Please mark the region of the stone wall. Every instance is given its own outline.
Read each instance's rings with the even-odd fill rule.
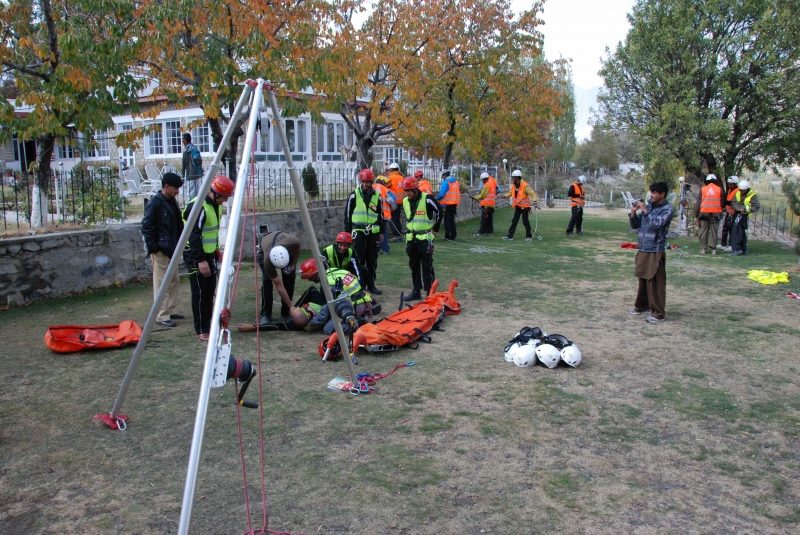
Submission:
[[[45,297],[56,297],[90,288],[101,288],[124,283],[137,278],[151,277],[149,261],[144,252],[139,223],[98,229],[38,235],[0,240],[0,302],[22,304]],[[302,223],[299,211],[261,213],[257,215],[257,232],[262,233],[266,230],[281,230],[299,235],[304,250],[310,249],[309,236]],[[333,242],[337,233],[343,229],[343,204],[336,206],[310,208],[312,223],[321,247]],[[475,218],[479,213],[478,203],[464,198],[458,212],[458,221]],[[253,231],[252,218],[244,221],[244,258],[253,258]]]

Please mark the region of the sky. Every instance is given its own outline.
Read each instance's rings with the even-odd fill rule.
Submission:
[[[596,74],[601,66],[600,58],[605,56],[605,47],[609,46],[613,51],[619,41],[624,39],[630,27],[625,15],[632,10],[635,0],[545,0],[543,13],[539,16],[546,22],[540,29],[544,35],[544,51],[548,60],[557,60],[559,56],[572,59],[573,81],[575,86],[581,88],[589,88],[602,86],[602,79]],[[518,12],[530,7],[532,2],[524,0],[511,0],[512,8]]]

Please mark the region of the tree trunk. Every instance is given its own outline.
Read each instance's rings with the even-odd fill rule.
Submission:
[[[37,167],[35,173],[36,178],[32,189],[31,200],[31,212],[30,221],[31,227],[36,228],[47,225],[48,192],[50,187],[51,167],[51,159],[54,148],[55,135],[49,134],[42,134],[38,140]]]
[[[374,159],[374,155],[371,150],[374,144],[372,137],[367,135],[361,134],[360,136],[354,132],[356,138],[356,142],[358,153],[359,162],[362,169],[371,168]]]

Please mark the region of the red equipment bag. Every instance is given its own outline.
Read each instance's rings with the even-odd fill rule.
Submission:
[[[84,326],[72,325],[50,326],[44,337],[46,345],[52,350],[59,353],[65,353],[76,352],[88,349],[117,348],[139,342],[143,329],[131,320],[126,320],[116,325]]]

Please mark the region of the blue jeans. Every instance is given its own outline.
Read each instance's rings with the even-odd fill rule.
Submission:
[[[381,250],[387,254],[390,250],[388,239],[388,225],[387,223],[384,227],[383,236],[383,241],[380,245]]]

